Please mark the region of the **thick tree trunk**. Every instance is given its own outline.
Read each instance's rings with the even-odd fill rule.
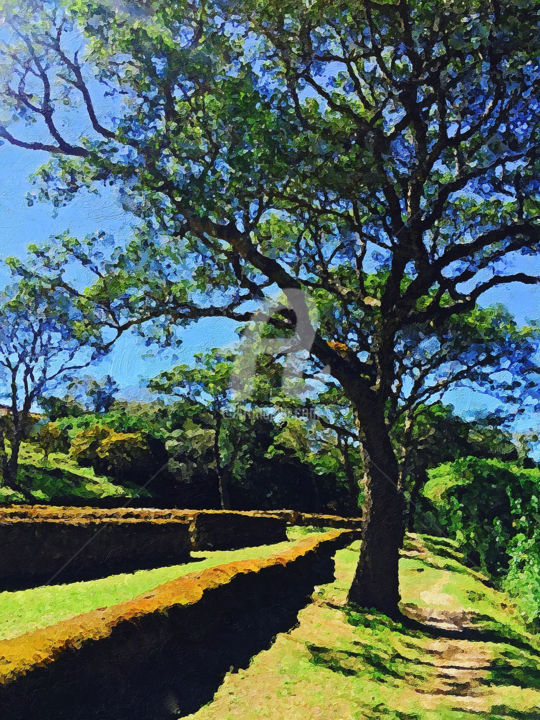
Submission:
[[[349,592],[349,601],[366,608],[372,608],[391,616],[397,615],[400,597],[398,567],[400,549],[402,545],[404,532],[404,507],[403,496],[398,487],[398,466],[381,409],[371,408],[369,414],[362,408],[368,422],[358,421],[360,439],[363,453],[365,497],[363,512],[363,532],[360,556],[354,580]]]

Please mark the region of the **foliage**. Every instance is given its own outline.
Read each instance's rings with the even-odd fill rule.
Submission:
[[[56,425],[72,439],[80,431],[95,427],[107,426],[118,432],[150,432],[156,437],[160,437],[160,416],[154,414],[151,410],[141,411],[128,411],[122,408],[102,414],[86,413],[72,417],[65,417],[58,420]]]
[[[91,474],[85,474],[84,470],[68,462],[64,462],[57,466],[55,462],[45,466],[39,464],[39,460],[35,459],[32,463],[21,462],[18,469],[17,485],[25,490],[24,494],[9,487],[0,487],[0,504],[23,503],[33,502],[60,503],[70,502],[79,503],[84,500],[88,502],[97,502],[113,500],[124,502],[131,498],[144,498],[145,494],[134,486],[127,487],[116,484],[107,478]]]
[[[92,334],[90,330],[80,330],[81,313],[73,305],[69,296],[62,292],[46,291],[38,281],[21,279],[17,285],[8,286],[0,295],[0,397],[8,399],[8,416],[0,425],[0,462],[3,481],[16,490],[24,494],[24,489],[17,484],[18,458],[21,444],[28,436],[32,421],[32,408],[45,392],[70,378],[82,368],[88,366],[101,352],[91,348]]]
[[[493,576],[500,579],[510,592],[517,597],[528,620],[537,620],[540,616],[540,514],[539,509],[540,487],[540,469],[525,469],[514,464],[497,460],[466,457],[440,466],[430,471],[430,479],[423,492],[435,505],[439,522],[456,538],[463,549],[476,564]]]
[[[39,398],[39,403],[40,407],[46,416],[53,422],[61,418],[68,417],[76,417],[85,413],[85,411],[82,405],[72,396],[66,394],[61,397],[50,395]]]
[[[42,450],[46,460],[52,452],[68,452],[69,448],[69,440],[66,433],[62,432],[61,426],[54,422],[50,422],[41,426],[37,435],[36,442]]]
[[[109,475],[118,481],[123,482],[128,481],[140,484],[145,484],[152,480],[153,476],[165,472],[168,457],[163,443],[142,432],[118,432],[106,425],[97,424],[79,431],[75,434],[71,442],[70,455],[81,465],[91,466],[96,473]]]
[[[68,384],[67,388],[79,402],[79,404],[89,412],[98,413],[106,413],[111,409],[115,401],[115,396],[119,389],[118,384],[111,375],[106,375],[101,379],[97,379],[90,376],[81,376],[79,375]]]

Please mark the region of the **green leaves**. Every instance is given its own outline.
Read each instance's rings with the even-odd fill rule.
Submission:
[[[472,457],[468,457],[440,466],[430,472],[430,480],[424,491],[425,495],[433,500],[438,513],[438,518],[445,528],[459,539],[463,548],[479,566],[499,579],[516,599],[526,620],[534,623],[540,616],[540,587],[538,581],[540,567],[538,497],[540,490],[540,469],[525,469],[514,464]]]

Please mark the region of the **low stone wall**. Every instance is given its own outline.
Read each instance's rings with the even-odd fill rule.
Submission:
[[[285,519],[263,513],[226,511],[201,511],[193,514],[190,527],[193,549],[202,550],[212,550],[235,549],[243,547],[273,544],[287,540],[287,524]]]
[[[0,704],[4,716],[14,720],[38,717],[42,720],[88,720],[98,718],[122,720],[172,720],[195,711],[210,700],[229,667],[245,667],[254,653],[269,645],[276,633],[290,628],[295,622],[297,613],[308,601],[314,586],[333,579],[333,554],[352,540],[352,531],[331,531],[305,539],[285,552],[261,560],[249,560],[223,565],[168,582],[131,601],[78,616],[49,627],[0,643]]]
[[[305,513],[290,509],[255,511],[199,510],[141,508],[122,507],[118,508],[99,508],[86,506],[11,505],[0,509],[0,523],[4,517],[28,518],[33,517],[46,517],[60,519],[81,517],[99,519],[107,517],[142,519],[192,519],[198,515],[207,515],[211,517],[241,516],[246,517],[277,517],[284,520],[287,525],[299,525],[319,527],[330,527],[352,529],[360,529],[362,522],[362,517],[346,517],[334,515]]]
[[[299,511],[289,510],[276,510],[274,511],[267,511],[267,514],[284,519],[288,525],[294,525],[320,527],[326,527],[350,529],[360,530],[362,526],[362,517],[345,517],[333,515],[305,513]]]
[[[0,519],[0,589],[13,589],[48,583],[67,582],[105,576],[110,574],[182,563],[189,560],[191,547],[190,524],[187,519],[161,519],[146,520],[130,518],[100,518],[68,517],[60,519],[45,517],[24,518],[4,517]]]

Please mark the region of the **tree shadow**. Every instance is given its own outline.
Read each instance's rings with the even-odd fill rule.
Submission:
[[[430,687],[439,672],[461,670],[465,674],[470,670],[480,670],[476,683],[487,687],[495,685],[527,688],[538,687],[540,683],[540,666],[535,661],[535,648],[525,641],[508,635],[502,631],[478,629],[451,630],[422,622],[403,614],[392,619],[373,611],[367,612],[351,604],[333,608],[343,613],[346,621],[363,632],[357,640],[348,640],[344,648],[333,643],[326,646],[309,643],[306,647],[310,655],[310,663],[349,677],[368,675],[370,680],[397,688],[413,690],[423,693]],[[440,665],[426,649],[425,642],[426,638],[502,643],[508,647],[499,649],[499,656],[470,668],[458,660],[454,664],[449,657]],[[478,712],[479,716],[493,718],[514,718],[518,720],[535,720],[539,715],[525,711],[521,711],[504,706],[498,706],[491,709],[489,713]],[[397,714],[393,707],[384,707],[380,716],[391,717],[401,717],[412,720],[420,716],[405,713]],[[447,694],[461,694],[460,677],[455,682],[455,688]],[[414,651],[408,657],[398,650],[400,646],[410,648]],[[383,629],[387,630],[395,636],[385,636]],[[471,716],[478,713],[471,709]]]
[[[469,619],[473,624],[489,623],[490,627],[482,628],[466,627],[454,630],[440,627],[436,625],[420,621],[409,615],[402,613],[396,620],[401,624],[404,631],[415,631],[434,638],[459,639],[475,642],[487,642],[510,645],[520,650],[533,654],[538,652],[536,647],[532,644],[486,614],[470,614]]]
[[[492,706],[490,716],[491,714],[490,720],[538,720],[540,714],[536,711],[523,711],[504,705],[496,705]]]

